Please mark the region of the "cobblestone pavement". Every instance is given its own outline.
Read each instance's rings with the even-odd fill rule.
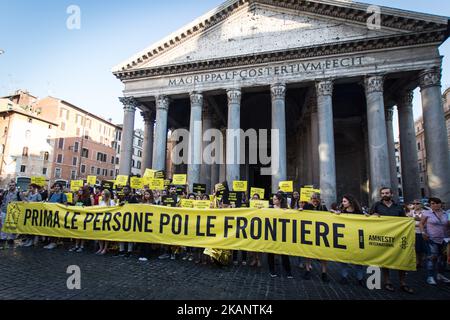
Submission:
[[[55,300],[63,299],[88,300],[97,299],[146,300],[150,299],[163,300],[329,300],[402,300],[406,299],[435,300],[450,299],[450,286],[442,284],[433,287],[426,284],[423,270],[408,274],[408,282],[415,290],[417,294],[411,295],[399,291],[397,274],[393,274],[393,280],[398,292],[392,293],[382,290],[368,290],[357,285],[354,279],[347,285],[340,285],[339,280],[339,265],[334,263],[330,265],[330,284],[322,283],[319,272],[321,266],[315,262],[312,280],[306,281],[302,279],[302,271],[297,265],[293,268],[294,280],[282,276],[273,279],[269,276],[267,266],[260,269],[244,266],[219,267],[214,265],[196,265],[192,262],[177,260],[158,260],[156,254],[147,262],[139,262],[135,255],[130,258],[114,257],[110,254],[105,256],[95,256],[91,250],[84,253],[71,253],[65,248],[59,247],[52,251],[41,248],[27,248],[17,247],[0,250],[0,299],[16,299]],[[81,270],[81,290],[68,290],[66,284],[69,276],[66,272],[69,265],[78,265]],[[281,260],[276,267],[281,273]],[[291,259],[293,263],[297,260]]]

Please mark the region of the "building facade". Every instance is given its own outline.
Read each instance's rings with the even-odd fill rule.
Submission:
[[[34,176],[45,177],[49,180],[51,175],[52,161],[54,150],[53,142],[57,131],[58,124],[42,117],[42,110],[32,105],[37,99],[25,91],[17,91],[14,95],[0,99],[0,128],[1,132],[0,143],[1,160],[0,167],[0,187],[4,188],[11,179],[15,180],[19,177],[30,177]]]
[[[346,193],[352,193],[365,204],[378,200],[380,186],[398,186],[392,121],[393,107],[397,106],[399,114],[403,191],[405,202],[420,196],[419,176],[411,92],[417,87],[421,88],[424,122],[425,144],[429,154],[427,161],[428,185],[433,194],[450,202],[450,161],[441,92],[441,76],[442,58],[439,53],[439,46],[448,39],[448,18],[382,7],[379,26],[368,25],[368,5],[334,0],[230,0],[114,68],[113,74],[124,83],[124,121],[122,140],[120,174],[131,173],[135,113],[138,108],[144,118],[144,167],[165,170],[168,129],[188,128],[190,132],[187,171],[189,185],[202,181],[213,185],[223,178],[230,184],[235,180],[247,180],[250,186],[266,188],[266,193],[276,192],[280,181],[293,180],[296,186],[307,185],[320,186],[324,202],[329,205]],[[221,153],[226,161],[202,165],[204,146],[203,133],[209,129],[226,130]],[[229,134],[240,129],[270,130],[268,143],[255,145]],[[251,159],[252,152],[258,154],[262,151],[271,154],[273,169],[269,175],[264,170],[269,165],[264,161]]]
[[[52,170],[50,174],[50,179],[52,183],[58,180],[65,180],[65,181],[86,179],[90,175],[97,176],[97,180],[111,180],[115,179],[116,173],[115,169],[116,157],[116,152],[114,149],[115,133],[118,127],[107,120],[86,111],[66,101],[52,97],[47,97],[39,100],[34,105],[42,111],[42,117],[58,124],[57,132],[54,138],[54,155],[52,159]]]

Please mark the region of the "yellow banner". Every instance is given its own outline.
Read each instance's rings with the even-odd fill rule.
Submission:
[[[41,187],[43,187],[47,185],[46,177],[40,177],[34,176],[36,177],[31,177],[31,184],[35,184]]]
[[[164,182],[164,180],[162,179],[152,179],[150,180],[149,189],[152,190],[158,190],[160,191],[165,189]]]
[[[194,206],[194,204],[195,200],[185,199],[181,199],[180,204],[181,207],[184,208],[193,208]]]
[[[88,176],[87,179],[87,183],[92,186],[95,186],[97,182],[97,177],[95,176]]]
[[[194,202],[194,208],[197,209],[205,210],[206,209],[210,209],[211,205],[211,201],[209,200],[198,200]]]
[[[335,215],[325,212],[301,212],[290,210],[264,209],[229,209],[207,210],[175,208],[147,205],[127,205],[119,207],[68,207],[58,204],[17,202],[10,204],[2,231],[7,233],[48,236],[52,237],[114,241],[123,242],[139,242],[183,246],[264,252],[362,265],[377,266],[392,269],[412,271],[416,270],[415,241],[415,221],[410,218],[384,217],[367,217],[363,215]]]
[[[148,177],[149,178],[154,178],[156,171],[157,170],[147,169],[146,169],[144,173],[144,178]]]
[[[251,190],[250,194],[250,198],[252,198],[257,193],[262,201],[265,197],[265,189],[260,188],[256,188],[252,187]]]
[[[233,181],[233,191],[240,192],[247,192],[248,186],[248,182],[246,181]]]
[[[292,193],[293,191],[293,181],[282,181],[284,182],[280,182],[279,185],[280,190],[286,193]]]
[[[172,185],[186,185],[187,183],[187,175],[185,174],[175,174],[173,177]]]
[[[143,189],[144,185],[143,180],[143,178],[137,177],[131,177],[130,180],[130,187],[133,189]]]
[[[73,203],[73,194],[71,193],[65,193],[67,198],[67,202],[70,204]]]
[[[83,188],[84,184],[84,181],[82,180],[72,180],[70,186],[71,190],[74,191],[78,191],[79,189]]]
[[[306,188],[302,188],[300,191],[300,201],[303,202],[308,202],[311,200],[311,196],[316,193],[320,194],[321,192],[321,190],[320,189]]]
[[[125,186],[127,185],[129,176],[125,175],[119,175],[116,177],[115,184],[117,186]]]
[[[263,208],[269,208],[269,201],[259,200],[251,200],[250,203],[250,208],[262,209]]]

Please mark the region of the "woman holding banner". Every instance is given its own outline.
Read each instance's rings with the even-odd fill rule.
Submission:
[[[140,243],[139,246],[139,256],[138,260],[144,262],[148,261],[150,258],[151,245],[148,243]],[[141,203],[143,204],[150,205],[154,205],[155,203],[152,191],[150,190],[145,190],[142,196]]]
[[[343,199],[338,211],[334,213],[338,215],[343,214],[355,214],[362,215],[364,214],[361,206],[354,196],[348,194],[343,196]],[[341,265],[341,278],[340,283],[344,285],[349,284],[348,277],[351,269],[351,265],[343,263]],[[359,285],[366,287],[364,280],[364,267],[360,265],[356,265],[352,266],[356,269],[356,275]]]
[[[104,207],[111,207],[116,205],[115,201],[112,198],[111,193],[109,190],[105,189],[102,193],[102,201],[99,202],[99,206]],[[104,255],[107,253],[108,247],[108,241],[98,241],[99,246],[99,250],[94,254],[98,255]]]
[[[280,193],[278,193],[273,196],[273,208],[276,209],[287,209],[287,205],[286,200]],[[291,269],[289,256],[285,255],[281,255],[282,260],[282,264],[285,271],[288,279],[293,279],[293,276],[291,272]],[[277,273],[275,271],[275,254],[269,253],[267,255],[268,259],[270,274],[272,278],[278,277]]]
[[[303,210],[310,211],[317,211],[328,212],[326,205],[322,205],[320,195],[319,193],[314,193],[311,197],[311,202],[304,206]],[[304,280],[310,280],[311,278],[312,264],[312,260],[310,259],[306,259],[305,266],[306,271],[303,277]],[[328,265],[327,261],[321,260],[322,275],[321,277],[323,282],[328,283],[329,279],[327,271],[327,267]]]
[[[255,252],[249,252],[249,258],[251,259],[250,266],[253,267],[257,266],[259,269],[262,265],[261,260],[261,253]],[[252,200],[259,201],[257,200],[261,200],[259,194],[255,194],[252,196]]]

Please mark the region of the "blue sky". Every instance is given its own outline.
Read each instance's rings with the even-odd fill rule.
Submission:
[[[81,107],[118,123],[122,122],[122,107],[118,99],[124,86],[111,73],[112,67],[193,20],[223,2],[222,0],[173,0],[167,1],[145,0],[39,0],[0,0],[0,48],[6,51],[0,58],[0,96],[6,95],[19,88],[26,89],[40,97],[50,95],[67,100]],[[432,0],[375,0],[366,2],[410,10],[446,16],[450,16],[450,1]],[[67,9],[70,5],[78,5],[81,10],[81,30],[66,29]],[[450,86],[450,71],[448,57],[445,61],[443,83],[444,87]],[[450,40],[441,47],[441,54],[450,57]],[[415,102],[416,117],[420,115],[420,98],[417,90]],[[142,127],[140,115],[137,119],[137,127]]]

